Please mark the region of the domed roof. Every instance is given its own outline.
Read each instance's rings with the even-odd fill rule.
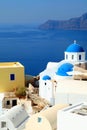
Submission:
[[[69,46],[68,47],[65,52],[84,52],[84,50],[80,45],[76,43],[76,41],[74,41],[74,43]]]
[[[58,69],[56,73],[57,75],[64,76],[69,76],[67,73],[67,72],[72,71],[73,67],[73,65],[69,63],[65,63],[61,65]]]
[[[51,77],[49,75],[45,75],[45,77],[44,75],[42,79],[45,80],[51,80]]]

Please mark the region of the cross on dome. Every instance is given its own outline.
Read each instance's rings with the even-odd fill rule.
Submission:
[[[74,44],[76,44],[76,40],[74,40]]]

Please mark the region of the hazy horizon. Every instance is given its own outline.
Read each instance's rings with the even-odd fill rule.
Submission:
[[[33,24],[38,23],[36,24],[42,23],[50,19],[57,20],[65,20],[76,17],[80,17],[83,14],[87,12],[87,0],[72,0],[74,1],[70,0],[52,0],[14,0],[1,0],[0,3],[0,24]]]

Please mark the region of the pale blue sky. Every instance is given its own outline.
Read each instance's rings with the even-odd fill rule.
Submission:
[[[49,19],[59,20],[68,19],[73,17],[77,17],[82,15],[83,13],[87,12],[87,0],[0,0],[0,23],[31,23],[42,23]]]

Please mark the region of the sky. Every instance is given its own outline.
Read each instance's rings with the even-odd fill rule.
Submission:
[[[74,17],[78,17],[87,12],[87,0],[0,0],[0,23],[4,24],[13,23],[23,24],[36,23],[42,23],[50,19],[53,20],[66,20]]]

